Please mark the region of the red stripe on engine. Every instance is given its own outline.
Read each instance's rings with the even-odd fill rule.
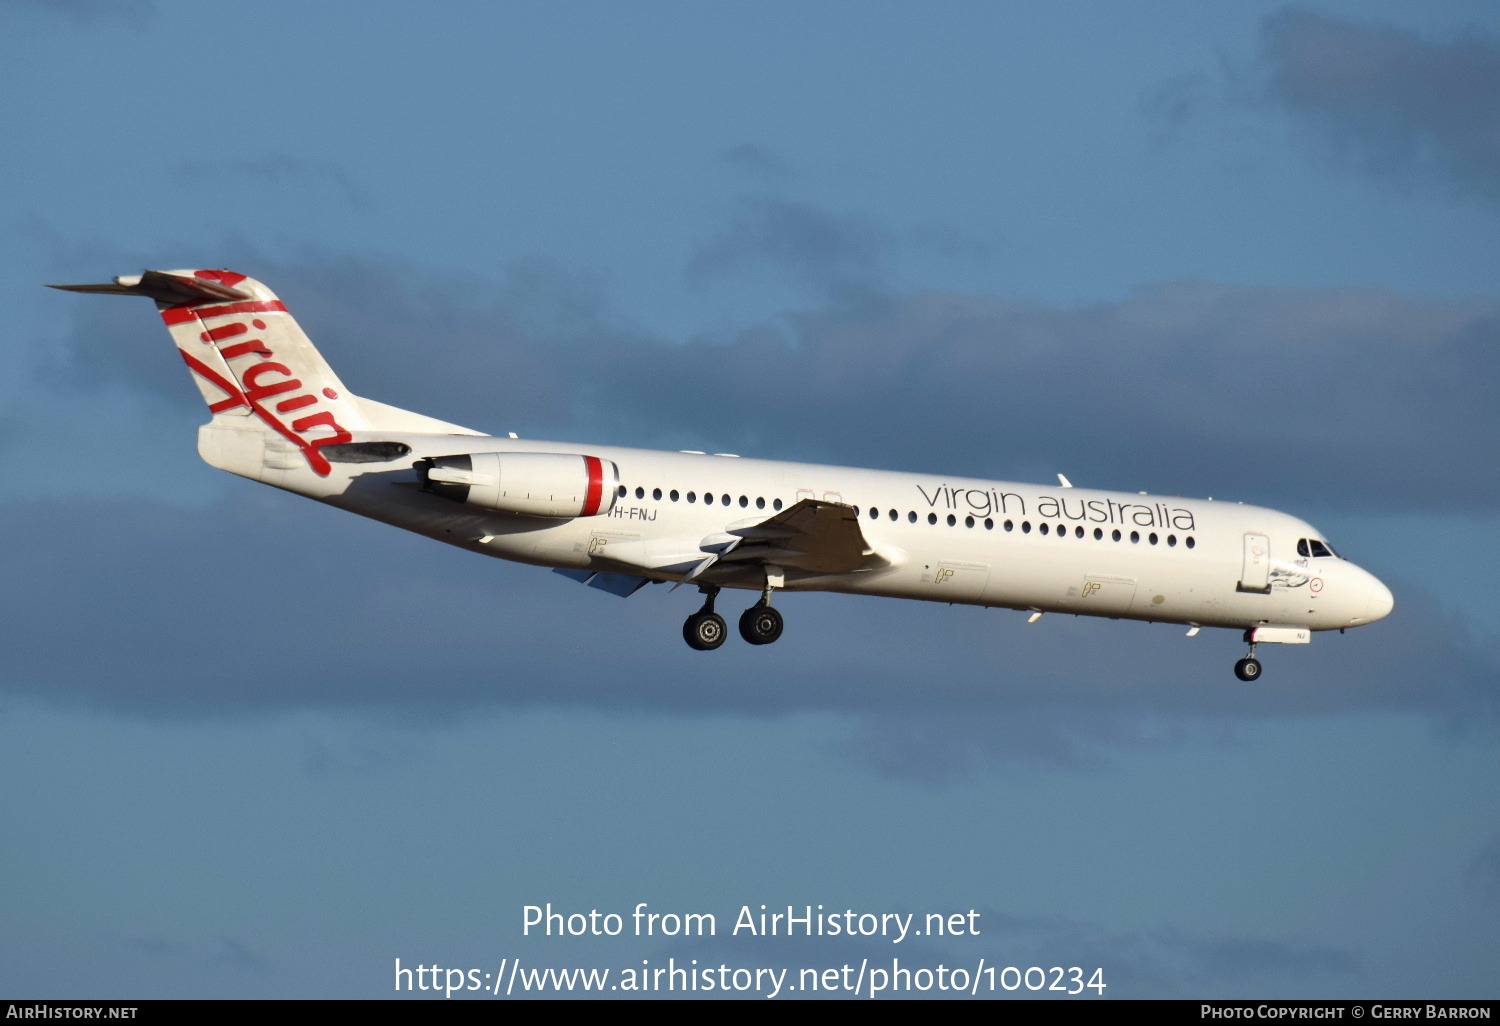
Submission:
[[[185,305],[168,307],[160,312],[165,323],[169,326],[190,322],[195,319],[204,319],[232,314],[267,312],[286,312],[285,306],[279,301],[250,301],[212,306],[195,306]]]
[[[599,458],[588,456],[583,456],[586,466],[588,477],[588,483],[585,501],[582,512],[582,516],[592,516],[598,513],[602,497],[603,477],[602,464]]]

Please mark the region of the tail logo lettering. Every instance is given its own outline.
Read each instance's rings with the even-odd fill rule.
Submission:
[[[326,477],[332,470],[329,462],[319,451],[320,446],[350,442],[353,436],[338,423],[332,410],[312,411],[287,423],[281,416],[317,406],[322,399],[338,399],[338,394],[333,388],[309,389],[285,364],[275,361],[275,354],[264,341],[254,338],[219,347],[219,353],[239,379],[239,383],[227,379],[187,351],[178,348],[190,370],[226,394],[225,398],[208,406],[214,414],[244,406],[300,450],[313,472]],[[162,311],[168,325],[237,314],[259,312],[284,312],[284,307],[279,303],[235,303],[196,309],[176,307]],[[265,322],[257,317],[248,324],[236,321],[202,331],[199,337],[204,344],[213,345],[266,328]],[[257,361],[242,369],[234,361],[252,358]],[[286,395],[271,408],[267,401]]]

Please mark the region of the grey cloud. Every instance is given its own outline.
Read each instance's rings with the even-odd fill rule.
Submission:
[[[882,773],[940,783],[992,763],[1039,763],[1085,768],[1101,765],[1113,751],[1165,745],[1223,730],[1228,723],[1374,709],[1403,711],[1443,723],[1461,718],[1493,734],[1498,679],[1494,663],[1447,620],[1401,589],[1402,616],[1345,637],[1321,637],[1309,648],[1274,653],[1266,679],[1254,689],[1224,685],[1240,642],[1221,631],[1188,641],[1176,627],[1055,618],[1028,627],[1020,614],[814,595],[787,598],[788,632],[773,650],[733,645],[707,658],[681,645],[676,626],[697,598],[656,586],[624,601],[537,569],[489,560],[246,482],[223,500],[195,510],[119,499],[104,517],[93,506],[58,502],[0,506],[0,527],[28,544],[13,550],[7,572],[28,587],[0,592],[0,621],[8,625],[4,691],[50,701],[61,699],[156,718],[281,715],[304,709],[346,710],[410,726],[519,707],[573,707],[675,714],[778,715],[826,710],[853,716],[847,754]],[[356,754],[366,768],[393,753]],[[588,645],[579,646],[578,624],[587,624]],[[328,769],[316,751],[310,768]]]
[[[991,935],[1005,938],[1009,959],[1018,964],[1104,965],[1108,996],[1119,998],[1162,997],[1199,997],[1236,994],[1263,988],[1269,980],[1307,982],[1322,990],[1330,982],[1358,975],[1363,965],[1357,951],[1285,938],[1230,936],[1193,933],[1173,927],[1114,930],[1093,923],[1060,916],[1029,916],[987,911],[982,919]]]
[[[720,278],[766,269],[799,284],[809,284],[839,299],[856,298],[880,289],[896,242],[888,229],[857,213],[837,213],[812,205],[769,195],[744,198],[733,221],[695,249],[684,276],[689,286],[700,287]]]
[[[145,28],[156,16],[156,6],[151,0],[15,0],[18,4],[34,7],[50,12],[68,16],[80,25],[90,25],[103,20],[121,20],[138,30]]]
[[[1493,510],[1500,491],[1500,417],[1487,385],[1500,369],[1500,309],[1492,302],[1415,301],[1376,289],[1301,290],[1180,283],[1143,290],[1129,300],[1069,312],[944,293],[921,293],[864,305],[789,315],[782,331],[747,334],[724,344],[639,348],[626,360],[600,353],[601,394],[629,396],[659,420],[674,419],[715,440],[694,448],[756,446],[775,455],[1005,479],[1048,480],[1061,470],[1078,483],[1123,489],[1207,495],[1272,503],[1286,495],[1327,495],[1369,504],[1373,510]]]
[[[367,210],[373,205],[368,197],[345,168],[333,161],[313,161],[280,153],[269,153],[261,157],[179,162],[174,168],[175,176],[186,184],[223,191],[234,189],[247,182],[280,190],[291,188],[302,190],[315,186],[331,188],[350,210]]]
[[[615,315],[603,284],[537,257],[505,268],[499,282],[435,276],[425,269],[320,252],[288,263],[247,251],[229,261],[277,289],[353,390],[477,428],[673,448],[688,448],[999,479],[1047,481],[1064,471],[1076,484],[1244,500],[1275,506],[1325,495],[1330,506],[1383,512],[1489,512],[1500,505],[1500,416],[1490,384],[1500,376],[1500,305],[1491,300],[1416,299],[1378,288],[1299,289],[1178,282],[1142,288],[1126,300],[1069,310],[943,292],[877,293],[792,313],[731,335],[673,342],[638,329]],[[52,349],[54,386],[121,379],[176,402],[183,396],[181,374],[144,303],[59,295],[76,309],[72,339]],[[817,249],[834,265],[875,266],[835,230]]]
[[[1183,73],[1165,78],[1143,91],[1137,102],[1137,109],[1152,127],[1149,138],[1154,148],[1161,149],[1171,144],[1214,103],[1218,95],[1217,83],[1208,75],[1201,73]]]
[[[795,173],[788,162],[779,153],[759,143],[747,142],[718,151],[717,158],[721,163],[768,182],[782,180],[794,177]]]
[[[874,662],[887,661],[887,675],[862,677],[864,703],[844,750],[849,757],[882,775],[942,785],[990,765],[1045,766],[1092,772],[1106,767],[1114,753],[1168,748],[1188,740],[1232,745],[1234,724],[1366,709],[1426,716],[1436,729],[1454,737],[1492,738],[1500,725],[1500,662],[1427,594],[1394,581],[1399,614],[1360,633],[1320,635],[1306,649],[1260,652],[1269,672],[1255,691],[1223,686],[1231,659],[1241,654],[1238,639],[1223,631],[1188,640],[1177,626],[1085,622],[1048,616],[1031,626],[1015,613],[956,613],[908,624],[913,633],[941,638],[963,637],[964,660],[950,664],[925,651],[905,664],[873,638]],[[927,704],[900,704],[894,690],[928,695]],[[1128,660],[1109,658],[1128,651]]]
[[[766,275],[806,290],[820,301],[829,301],[841,307],[861,307],[879,303],[891,291],[890,278],[905,253],[919,252],[954,261],[983,264],[993,259],[999,244],[998,236],[977,234],[941,224],[919,224],[897,230],[855,211],[838,212],[771,193],[740,198],[724,225],[695,249],[683,273],[687,286],[700,290],[727,279]]]
[[[1471,27],[1447,40],[1433,40],[1391,25],[1357,23],[1299,8],[1287,8],[1267,18],[1262,29],[1262,57],[1268,69],[1268,96],[1317,127],[1337,151],[1371,173],[1386,175],[1437,172],[1490,200],[1500,200],[1500,40],[1479,27]]]
[[[219,938],[217,948],[210,958],[210,964],[215,967],[227,969],[234,972],[256,976],[264,976],[273,972],[274,967],[267,959],[251,950],[242,942],[233,937],[225,936]]]
[[[1500,834],[1496,834],[1470,862],[1465,871],[1465,884],[1479,899],[1483,904],[1491,906],[1500,906]]]

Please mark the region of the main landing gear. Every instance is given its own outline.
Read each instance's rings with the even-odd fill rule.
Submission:
[[[684,638],[689,646],[697,650],[708,651],[720,647],[727,636],[726,622],[714,609],[715,600],[720,589],[716,587],[701,587],[705,597],[704,605],[685,620],[683,631]],[[780,612],[770,605],[772,587],[767,585],[760,600],[741,615],[738,625],[741,636],[752,645],[767,645],[777,640],[783,632],[784,620]]]
[[[1235,675],[1242,681],[1254,681],[1260,678],[1262,670],[1261,662],[1256,658],[1256,644],[1251,638],[1251,632],[1246,631],[1246,640],[1249,644],[1249,651],[1247,656],[1237,661],[1234,667]]]
[[[767,645],[777,640],[782,634],[784,623],[782,615],[763,600],[746,610],[741,616],[739,622],[739,631],[744,640],[755,645]]]
[[[701,588],[706,597],[704,604],[699,610],[688,617],[684,624],[683,630],[684,638],[689,646],[697,650],[709,651],[720,647],[727,636],[727,627],[723,617],[714,612],[714,604],[719,588]]]

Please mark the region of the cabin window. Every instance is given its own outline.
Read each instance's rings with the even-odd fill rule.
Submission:
[[[1151,545],[1155,545],[1158,544],[1158,536],[1154,531],[1148,535],[1148,540]]]
[[[946,519],[947,525],[951,527],[956,526],[956,516],[952,514],[949,514]]]
[[[1116,542],[1121,541],[1122,537],[1121,531],[1118,529],[1114,529],[1111,533],[1112,540]]]
[[[917,521],[917,513],[913,511],[908,511],[908,522],[915,524]]]
[[[643,487],[638,486],[635,490],[635,496],[638,500],[643,499],[645,495],[645,491]]]
[[[686,501],[690,503],[696,503],[696,492],[690,491],[686,493]]]
[[[966,528],[973,528],[975,524],[975,519],[971,516],[966,516],[965,520],[965,524]]]
[[[1050,524],[1044,522],[1039,525],[1039,532],[1044,536],[1049,534]]]
[[[1004,530],[1007,532],[1012,532],[1014,528],[1014,522],[1011,520],[1006,520],[1004,523]]]
[[[1195,542],[1193,536],[1187,536],[1185,542],[1185,546],[1189,549],[1195,548]]]
[[[654,500],[659,501],[662,497],[662,491],[659,487],[653,489],[652,495]]]
[[[783,505],[782,501],[778,498],[773,500],[773,509],[776,511],[780,511]]]
[[[928,517],[928,521],[929,525],[936,525],[937,521],[937,515],[934,513],[929,513]]]
[[[749,503],[748,497],[742,495],[739,499],[739,505],[743,508],[748,507]]]
[[[1031,531],[1031,526],[1029,521],[1023,521],[1021,524],[1022,533],[1029,534]]]
[[[1103,530],[1100,528],[1095,528],[1093,532],[1093,536],[1095,540],[1103,540]]]
[[[994,526],[994,522],[992,518],[985,518],[984,525],[986,530],[993,530]]]
[[[628,488],[624,485],[619,485],[617,492],[619,497],[625,497],[627,494]]]
[[[1132,531],[1130,535],[1130,539],[1133,545],[1139,543],[1140,539],[1140,534],[1136,531]]]
[[[1075,527],[1075,538],[1081,539],[1085,537],[1085,529],[1081,526]]]
[[[898,520],[898,512],[894,509],[890,509],[888,512],[888,519],[893,522]]]
[[[763,497],[757,497],[755,501],[756,507],[758,509],[765,509],[765,501]]]
[[[1167,535],[1167,543],[1168,547],[1175,547],[1177,543],[1176,535]]]

